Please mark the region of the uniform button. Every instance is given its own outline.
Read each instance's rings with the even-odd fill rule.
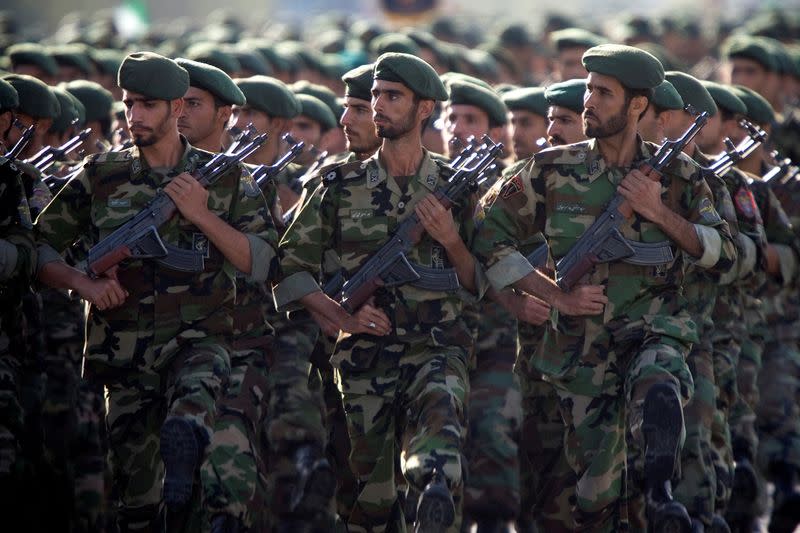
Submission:
[[[403,201],[399,201],[401,202],[398,202],[397,207],[401,209],[405,207],[405,203]]]

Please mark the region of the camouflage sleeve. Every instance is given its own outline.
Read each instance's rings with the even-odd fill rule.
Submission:
[[[63,261],[61,254],[80,238],[84,238],[86,243],[95,243],[95,237],[89,233],[91,225],[91,186],[88,176],[88,172],[85,168],[73,176],[36,219],[35,230],[35,236],[38,247],[37,271],[45,264],[56,261]]]
[[[736,237],[739,232],[735,208],[727,187],[723,179],[710,172],[706,172],[705,178],[714,199],[714,207],[728,227],[728,232],[732,240],[733,250],[732,260],[726,256],[726,252],[730,253],[730,250],[723,250],[724,234],[720,233],[720,258],[712,265],[707,270],[718,278],[728,276],[737,271],[738,251]],[[698,235],[703,234],[704,230],[699,228]],[[702,263],[702,257],[697,263]]]
[[[335,196],[332,192],[333,186],[320,185],[310,196],[286,231],[280,243],[282,257],[281,262],[283,279],[273,287],[277,310],[283,311],[292,303],[307,295],[321,290],[318,281],[323,258],[330,247],[334,236],[334,224],[336,208],[333,200]]]
[[[707,181],[702,175],[698,166],[692,160],[691,164],[694,168],[686,187],[688,196],[686,203],[688,207],[686,218],[693,224],[704,251],[700,258],[693,258],[687,254],[683,254],[687,262],[701,268],[709,269],[713,267],[718,272],[728,272],[734,267],[737,252],[735,243],[728,224],[715,207],[715,198]],[[728,194],[728,203],[730,206],[730,198]]]
[[[772,189],[764,183],[760,188],[760,192],[763,197],[763,204],[762,214],[764,227],[768,242],[774,246],[780,260],[780,269],[784,286],[794,283],[798,273],[798,257],[800,257],[800,243],[788,216]]]
[[[507,179],[489,208],[474,240],[472,246],[473,252],[485,269],[489,282],[498,290],[514,283],[531,272],[533,268],[520,251],[520,246],[532,236],[544,230],[544,210],[545,188],[544,179],[534,161],[532,161],[517,174]]]
[[[26,284],[32,278],[36,261],[36,249],[33,239],[32,231],[18,227],[9,231],[0,240],[0,281],[4,282],[13,280],[18,283]]]
[[[245,166],[241,167],[240,189],[238,198],[231,208],[230,219],[231,226],[240,231],[247,237],[250,247],[252,266],[249,278],[257,282],[261,282],[278,277],[280,264],[277,252],[278,246],[278,234],[271,214],[264,197],[249,171]]]

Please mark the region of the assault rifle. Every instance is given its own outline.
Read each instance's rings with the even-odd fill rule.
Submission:
[[[261,165],[257,167],[252,171],[252,175],[256,182],[260,187],[276,176],[301,153],[305,145],[303,141],[296,142],[287,132],[282,138],[286,143],[291,145],[289,151],[285,154],[277,161],[271,165]]]
[[[406,254],[422,239],[425,230],[416,213],[412,213],[401,222],[396,230],[374,255],[369,258],[358,270],[355,274],[341,285],[341,290],[333,284],[333,280],[326,285],[325,292],[340,303],[349,313],[353,313],[360,307],[381,287],[394,287],[410,283],[418,287],[430,290],[456,290],[459,286],[457,276],[453,269],[439,269],[413,264],[409,261]],[[483,145],[463,161],[458,168],[452,170],[452,174],[445,186],[433,193],[444,208],[449,209],[465,194],[474,188],[486,169],[492,165],[504,146],[494,143],[485,135]]]
[[[723,153],[716,157],[708,168],[718,176],[722,176],[728,172],[735,164],[749,156],[755,149],[767,140],[767,134],[763,129],[759,128],[748,121],[742,119],[739,124],[748,131],[748,136],[744,139],[735,147],[732,141],[728,137],[724,141],[726,149]]]
[[[793,165],[791,159],[787,158],[784,158],[761,178],[761,181],[768,183],[773,187],[777,185],[782,185],[787,183],[797,176],[798,172],[800,172],[800,168]]]
[[[23,131],[20,138],[17,142],[4,156],[7,160],[14,160],[18,158],[31,140],[36,131],[36,124],[32,124],[26,128],[23,125],[19,120],[15,120],[14,126]]]
[[[204,267],[204,253],[180,248],[162,241],[157,229],[172,218],[177,212],[177,207],[169,196],[160,189],[153,199],[138,213],[109,235],[96,244],[89,250],[85,269],[90,276],[98,277],[127,258],[146,259],[154,259],[160,264],[178,270],[188,272],[201,272]],[[210,161],[192,174],[203,187],[207,187],[262,146],[267,138],[267,133],[257,136],[235,152],[217,153]]]
[[[81,145],[91,133],[91,128],[86,128],[74,136],[58,147],[48,146],[42,149],[36,154],[25,161],[33,166],[43,173],[45,172],[57,162],[64,160],[67,155]]]
[[[623,196],[617,193],[605,210],[583,234],[569,251],[556,264],[556,282],[564,290],[569,291],[597,264],[620,260],[637,265],[656,265],[670,262],[674,258],[671,246],[668,241],[657,243],[645,243],[627,240],[618,229],[635,213],[630,204]],[[693,123],[679,139],[673,141],[667,140],[643,166],[644,171],[652,169],[660,173],[679,155],[689,142],[693,139],[708,120],[708,113],[704,112],[696,117]]]

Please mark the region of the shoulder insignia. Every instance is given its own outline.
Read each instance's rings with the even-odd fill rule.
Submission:
[[[241,171],[241,175],[240,182],[242,185],[242,189],[245,195],[250,198],[256,198],[261,194],[261,190],[250,172],[246,168],[242,167]]]
[[[504,199],[508,199],[524,191],[524,186],[521,175],[517,174],[505,182],[500,192],[501,197]]]
[[[329,184],[338,180],[344,180],[357,178],[365,175],[368,167],[371,166],[359,161],[354,161],[341,164],[333,167],[329,167],[323,177],[324,183]]]
[[[734,195],[734,203],[739,214],[743,217],[750,220],[755,220],[759,223],[761,223],[760,216],[760,212],[758,208],[754,197],[750,189],[744,186],[741,186]]]
[[[120,151],[111,151],[98,153],[89,155],[85,160],[85,164],[104,164],[109,163],[128,164],[132,156],[130,150],[122,150]]]
[[[713,205],[712,201],[706,197],[701,200],[698,211],[700,215],[702,221],[709,225],[714,224],[720,222],[720,216],[717,212]]]

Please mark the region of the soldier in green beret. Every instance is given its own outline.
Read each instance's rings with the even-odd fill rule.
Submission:
[[[337,95],[341,88],[341,76],[347,72],[343,72],[335,76],[336,83],[333,86],[335,90],[328,86],[312,83],[302,80],[294,83],[291,87],[292,91],[296,94],[307,94],[315,97],[322,101],[328,106],[335,117],[340,117],[343,112],[343,108],[341,100]],[[343,131],[338,121],[336,127],[329,130],[327,134],[326,145],[326,150],[332,154],[338,154],[345,151],[346,147],[346,143]]]
[[[557,80],[562,81],[587,77],[587,73],[581,61],[583,55],[588,48],[606,43],[607,39],[581,28],[568,28],[552,32],[549,37],[551,43],[557,52],[553,64],[554,75]]]
[[[54,83],[58,74],[58,65],[49,53],[45,47],[36,43],[19,43],[11,46],[5,51],[10,60],[12,73],[21,74],[26,74],[37,78],[48,84]]]
[[[548,104],[547,118],[548,122],[547,133],[547,138],[549,146],[561,146],[581,142],[587,139],[583,129],[582,115],[583,111],[583,96],[586,90],[586,79],[574,79],[550,85],[545,91],[545,97]]]
[[[747,112],[747,107],[741,99],[736,96],[730,86],[711,81],[700,81],[714,100],[718,110],[717,114],[709,118],[709,122],[704,129],[709,129],[713,131],[717,129],[715,122],[719,122],[719,136],[715,140],[712,135],[704,135],[701,130],[698,140],[698,145],[703,152],[709,154],[718,154],[723,152],[726,148],[723,141],[725,138],[734,139],[741,139],[743,132],[739,122]]]
[[[318,160],[320,151],[327,152],[329,147],[328,138],[328,133],[333,130],[338,129],[336,117],[322,100],[307,94],[296,94],[295,96],[300,106],[300,113],[292,119],[292,125],[290,133],[295,140],[304,142],[308,148],[294,161],[299,165],[307,169]],[[313,146],[317,150],[310,150]]]
[[[190,59],[179,58],[175,61],[189,73],[189,87],[184,97],[183,112],[177,123],[179,130],[193,146],[214,153],[219,152],[226,141],[226,128],[233,111],[233,106],[243,106],[246,102],[245,96],[239,88],[225,72],[214,66]]]
[[[190,46],[186,51],[186,57],[192,60],[215,66],[232,78],[240,77],[241,66],[236,57],[228,53],[218,43],[202,42]]]
[[[522,354],[521,379],[535,381],[543,377],[554,387],[563,422],[563,450],[551,452],[556,460],[564,460],[573,477],[559,481],[561,492],[546,494],[536,518],[546,531],[556,527],[606,531],[672,528],[688,532],[692,524],[684,507],[671,499],[670,481],[676,470],[683,429],[682,407],[692,394],[692,379],[684,360],[691,344],[698,340],[681,295],[685,261],[704,267],[731,265],[736,253],[728,227],[713,207],[711,194],[696,164],[681,155],[663,171],[660,182],[647,175],[639,164],[657,148],[636,138],[638,119],[651,102],[652,90],[664,80],[663,67],[651,54],[625,45],[600,45],[585,52],[582,62],[589,73],[584,100],[584,129],[589,141],[540,151],[521,172],[507,180],[479,228],[474,249],[496,291],[510,286],[542,299],[560,312],[535,352]],[[566,255],[616,194],[620,194],[633,209],[633,222],[620,227],[627,240],[642,242],[671,241],[675,259],[662,258],[645,267],[614,260],[594,267],[572,290],[565,290],[530,265],[518,248],[541,231],[545,236],[555,261]],[[659,297],[655,306],[651,288],[657,287]]]
[[[376,61],[372,90],[373,118],[383,143],[377,154],[363,162],[346,163],[327,172],[282,239],[284,279],[273,290],[279,311],[298,303],[308,309],[328,336],[340,334],[331,362],[334,367],[346,414],[351,447],[350,464],[358,479],[360,491],[348,518],[348,531],[383,531],[406,527],[398,496],[397,463],[412,495],[421,494],[416,510],[417,531],[443,531],[450,526],[456,528],[457,506],[462,484],[461,446],[467,377],[465,364],[471,335],[460,320],[461,300],[453,294],[406,285],[378,290],[375,300],[350,314],[321,291],[316,278],[328,253],[338,255],[346,279],[387,239],[396,222],[415,212],[428,232],[410,254],[410,261],[455,268],[464,290],[459,293],[481,294],[481,286],[474,283],[474,266],[464,240],[471,232],[475,200],[458,203],[451,215],[429,194],[442,184],[443,174],[435,160],[421,146],[422,125],[431,115],[435,102],[448,99],[447,91],[432,67],[414,56],[387,52]]]
[[[726,60],[725,70],[728,82],[733,85],[742,85],[755,91],[771,101],[775,100],[779,82],[777,73],[778,67],[777,61],[770,48],[761,38],[745,35],[738,35],[728,40],[724,46],[724,53]]]
[[[111,93],[95,82],[83,80],[78,80],[67,83],[64,87],[68,92],[81,101],[85,111],[84,123],[86,127],[92,128],[92,132],[82,144],[82,150],[87,154],[95,153],[102,147],[109,147],[110,145],[113,97]]]
[[[356,160],[365,160],[377,151],[381,144],[381,139],[377,136],[372,118],[371,97],[371,88],[373,81],[373,64],[368,64],[355,68],[341,77],[345,85],[344,102],[344,110],[340,118],[347,144],[347,150],[354,154]]]
[[[118,82],[123,89],[127,123],[135,145],[132,149],[93,155],[37,220],[37,237],[41,240],[38,279],[47,285],[73,289],[91,304],[84,372],[89,382],[106,386],[108,439],[119,530],[159,529],[159,508],[167,504],[167,529],[180,528],[181,514],[191,498],[198,464],[213,434],[217,396],[230,371],[229,347],[235,291],[233,273],[238,270],[264,282],[277,270],[277,234],[262,196],[243,167],[236,166],[205,189],[189,172],[210,161],[210,154],[191,148],[179,135],[177,122],[189,83],[188,72],[171,60],[148,51],[129,54],[119,67]],[[159,228],[161,238],[172,247],[202,255],[201,270],[187,272],[171,266],[169,254],[160,261],[131,258],[94,278],[65,264],[59,254],[81,237],[90,247],[139,212],[162,189],[176,205],[178,215]]]
[[[53,122],[58,117],[60,110],[58,100],[48,85],[36,78],[22,74],[11,74],[3,78],[14,87],[19,96],[19,105],[15,112],[15,118],[21,123],[24,128],[36,124],[36,129],[34,135],[21,155],[20,159],[25,159],[39,152],[45,145],[45,140],[47,133]],[[4,141],[10,148],[18,141],[23,131],[16,127],[11,127],[5,133]]]
[[[91,78],[94,73],[94,67],[83,46],[77,45],[64,45],[57,47],[50,48],[50,54],[58,65],[59,69],[57,77],[58,82],[70,82],[76,80],[86,80]]]
[[[512,143],[512,148],[515,162],[527,159],[539,151],[546,145],[548,105],[544,95],[545,89],[536,87],[509,90],[501,96],[509,111],[510,135]]]
[[[640,120],[638,126],[639,132],[644,140],[656,143],[663,142],[664,138],[669,138],[667,131],[671,131],[676,128],[670,128],[670,124],[679,121],[673,117],[682,115],[685,106],[680,94],[675,88],[670,81],[665,79],[653,92],[653,98],[650,105]]]
[[[450,92],[450,98],[445,102],[442,113],[443,119],[442,135],[445,148],[445,156],[452,158],[458,154],[461,148],[467,145],[467,139],[471,136],[479,140],[485,134],[498,141],[503,137],[503,131],[508,120],[508,110],[498,95],[492,90],[470,82],[455,79],[448,84]],[[486,186],[491,186],[494,180]]]

